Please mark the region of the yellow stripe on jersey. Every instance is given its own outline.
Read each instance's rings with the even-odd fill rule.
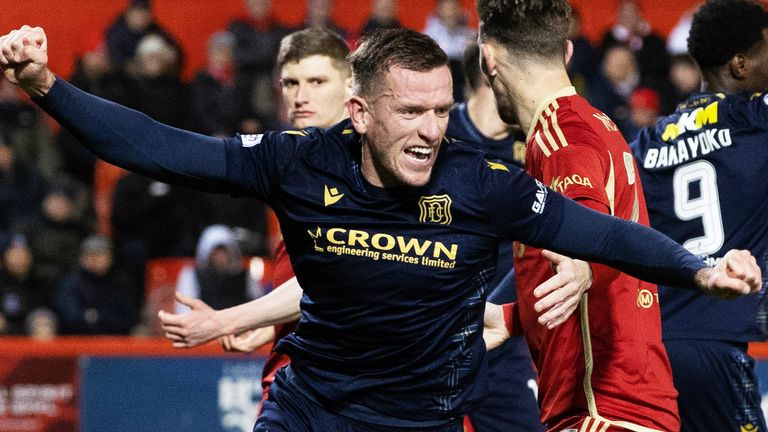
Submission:
[[[609,175],[605,186],[605,190],[609,203],[610,210],[610,214],[615,216],[615,175],[613,162],[609,151],[608,159],[609,157],[610,165]]]
[[[534,138],[536,142],[546,157],[549,157],[551,154],[550,150],[548,149],[546,145],[541,138],[540,132],[536,132],[534,136]]]
[[[598,418],[597,408],[591,383],[591,379],[593,370],[593,358],[591,340],[591,336],[589,328],[588,295],[586,291],[582,296],[579,306],[580,312],[580,321],[582,333],[582,339],[585,361],[585,371],[583,379],[583,387],[589,413],[591,417]]]
[[[352,129],[345,129],[342,131],[342,135],[346,135],[354,133],[354,130]]]
[[[307,134],[304,130],[287,130],[282,132],[283,134],[294,135],[298,135],[303,137],[308,135]]]
[[[500,163],[493,162],[489,161],[485,161],[492,170],[500,170],[504,171],[509,172],[509,171],[508,167]]]
[[[568,146],[568,142],[561,129],[559,126],[557,116],[557,110],[559,109],[559,105],[556,100],[553,103],[554,109],[551,120],[552,124],[552,127],[561,143],[562,147]]]
[[[553,152],[559,150],[559,147],[550,132],[548,118],[552,115],[552,111],[551,111],[549,106],[544,109],[545,116],[540,117],[540,123],[542,127],[542,131],[545,137],[550,144],[553,150]]]

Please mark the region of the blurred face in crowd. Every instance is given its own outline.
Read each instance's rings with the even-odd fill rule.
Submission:
[[[606,76],[612,83],[617,84],[627,81],[637,74],[637,67],[634,55],[628,48],[621,46],[616,46],[611,48],[606,52],[603,63],[603,70]]]
[[[138,33],[142,32],[148,28],[152,23],[154,19],[150,9],[143,7],[131,7],[125,11],[125,19],[127,24],[130,29]]]
[[[322,55],[313,55],[294,62],[287,62],[281,69],[281,86],[288,117],[293,126],[298,129],[309,127],[329,127],[348,117],[347,109],[345,105],[351,94],[352,79],[347,71],[336,66],[330,57]]]
[[[67,196],[62,193],[51,193],[46,196],[43,202],[43,208],[46,215],[52,220],[58,222],[62,222],[71,219],[73,215],[74,207],[72,202]]]
[[[271,0],[246,0],[246,6],[252,17],[256,19],[262,19],[266,18],[269,14],[271,7]]]
[[[355,96],[352,111],[356,112],[355,106],[364,107],[363,111],[355,114],[355,128],[364,135],[362,157],[362,171],[366,179],[375,186],[386,187],[405,185],[415,187],[422,186],[428,182],[448,123],[448,115],[453,103],[451,74],[447,66],[438,67],[427,72],[420,72],[392,66],[384,76],[384,80],[370,97]]]
[[[26,245],[20,244],[13,244],[10,248],[6,250],[3,257],[6,270],[9,274],[19,277],[24,277],[29,273],[32,263],[32,255],[30,250]]]
[[[396,18],[397,12],[397,4],[395,0],[375,0],[372,7],[372,14],[378,18],[388,20]]]
[[[458,0],[442,0],[438,2],[437,11],[437,15],[443,23],[449,27],[456,27],[462,23],[463,15],[463,11]]]
[[[80,263],[83,268],[90,273],[100,276],[105,276],[109,271],[112,265],[113,257],[111,251],[105,250],[93,250],[91,251],[86,251],[81,254]]]
[[[699,91],[701,84],[701,74],[697,66],[693,64],[682,62],[674,62],[670,67],[670,80],[676,89],[683,94],[689,94]]]

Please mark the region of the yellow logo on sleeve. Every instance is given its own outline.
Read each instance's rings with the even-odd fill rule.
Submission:
[[[486,162],[491,170],[500,170],[504,171],[509,172],[509,171],[508,167],[503,164],[495,162],[487,161]]]

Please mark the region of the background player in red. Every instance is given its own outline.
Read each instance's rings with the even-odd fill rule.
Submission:
[[[603,265],[591,264],[594,276],[592,288],[582,296],[579,311],[554,330],[536,324],[531,291],[539,282],[551,276],[551,270],[540,249],[515,243],[515,260],[518,318],[539,371],[539,400],[543,422],[551,431],[574,430],[604,431],[609,430],[678,430],[679,422],[669,363],[661,339],[660,318],[656,287]],[[527,132],[526,171],[551,188],[592,209],[646,225],[648,221],[643,194],[633,158],[627,144],[611,119],[577,95],[567,75],[566,64],[572,53],[572,44],[566,39],[571,19],[571,9],[566,0],[493,1],[481,0],[478,5],[483,66],[495,92],[501,117],[508,123],[518,122]]]

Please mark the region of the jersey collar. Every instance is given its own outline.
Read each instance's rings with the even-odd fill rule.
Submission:
[[[574,86],[567,86],[550,95],[543,100],[538,106],[534,112],[535,114],[529,128],[526,138],[527,139],[531,136],[536,125],[538,123],[542,113],[547,106],[553,101],[559,98],[563,97],[572,96],[577,94]]]

